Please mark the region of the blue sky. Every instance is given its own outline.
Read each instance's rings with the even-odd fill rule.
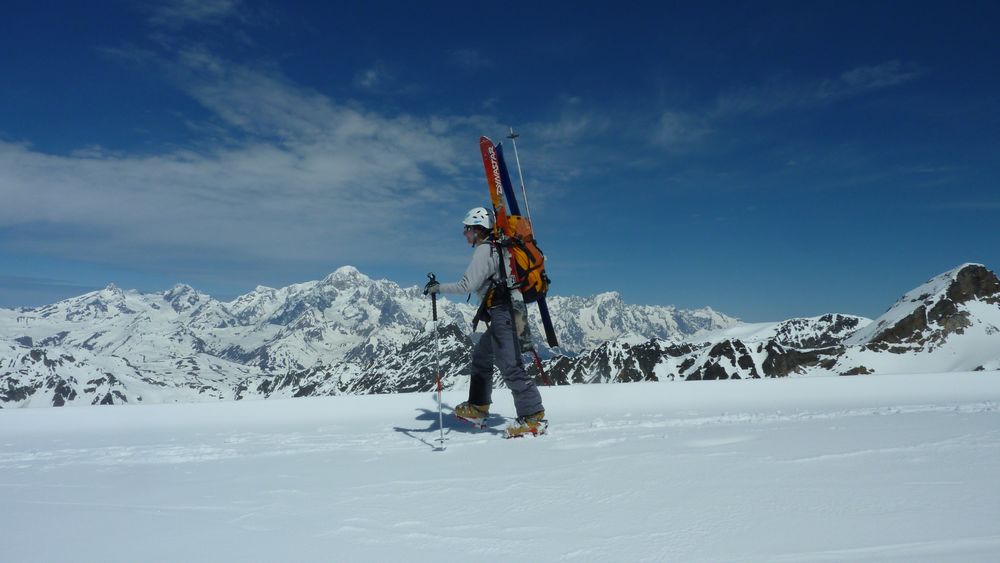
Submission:
[[[466,209],[487,202],[477,137],[501,139],[509,126],[515,126],[538,237],[549,258],[554,294],[581,295],[618,290],[627,302],[713,308],[752,322],[837,312],[877,316],[909,288],[967,261],[1000,267],[1000,68],[999,9],[994,2],[794,2],[700,3],[514,2],[503,5],[461,2],[270,2],[251,0],[5,4],[0,28],[0,307],[44,304],[109,284],[160,292],[181,281],[225,300],[252,289],[318,279],[346,263],[405,285],[420,284],[430,269],[444,279],[458,278],[468,258],[459,223]]]

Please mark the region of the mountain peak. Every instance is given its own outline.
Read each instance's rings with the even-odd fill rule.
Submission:
[[[978,263],[971,262],[967,262],[958,266],[945,274],[951,274],[953,277],[964,271],[968,269],[986,269],[985,265]]]
[[[323,283],[326,284],[337,282],[350,281],[362,281],[370,279],[353,266],[346,265],[339,268],[324,278]]]
[[[912,309],[922,305],[932,307],[942,300],[947,299],[956,303],[960,303],[979,298],[987,298],[991,296],[1000,294],[1000,281],[995,274],[982,265],[974,263],[967,263],[936,276],[905,294],[889,312],[902,306]]]
[[[84,296],[85,299],[92,299],[106,303],[116,303],[120,304],[125,302],[126,298],[126,292],[113,283],[109,283],[106,287],[98,291],[90,293]]]
[[[956,302],[963,302],[973,299],[983,298],[988,299],[992,297],[1000,299],[1000,280],[997,275],[981,264],[967,263],[953,271],[954,273],[953,281],[946,292],[948,298]]]
[[[1000,279],[982,264],[966,263],[936,276],[905,294],[885,313],[867,327],[860,330],[846,341],[850,344],[866,343],[878,345],[903,344],[921,345],[942,341],[951,333],[960,333],[970,325],[969,314],[963,307],[969,301],[984,301],[989,304],[1000,304]]]
[[[163,294],[163,299],[171,304],[172,308],[179,313],[190,309],[200,301],[202,296],[193,288],[187,284],[179,283]]]
[[[117,286],[117,285],[113,283],[109,283],[100,293],[107,294],[114,296],[124,296],[124,291]]]

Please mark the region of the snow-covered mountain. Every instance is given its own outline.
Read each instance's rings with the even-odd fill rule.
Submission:
[[[417,287],[403,288],[391,281],[370,279],[352,267],[343,267],[321,280],[278,289],[261,287],[230,302],[220,302],[184,284],[154,295],[123,290],[114,286],[40,308],[0,311],[0,407],[222,400],[431,390],[438,369],[429,302]],[[549,357],[543,365],[554,382],[565,384],[654,380],[699,380],[840,374],[913,373],[1000,369],[1000,280],[982,265],[964,264],[910,291],[877,320],[839,313],[772,323],[746,324],[708,308],[694,311],[625,304],[616,292],[587,298],[551,296],[549,306],[562,344],[561,355]],[[467,386],[469,348],[478,336],[469,332],[474,306],[441,299],[439,338],[444,386],[456,390]]]
[[[550,375],[560,382],[573,383],[602,383],[650,380],[701,380],[743,378],[782,377],[794,373],[803,375],[829,373],[834,366],[828,357],[844,350],[841,344],[844,337],[872,321],[866,318],[840,314],[831,314],[812,318],[793,319],[777,323],[746,324],[695,335],[678,340],[651,339],[644,341],[609,341],[576,357],[560,357],[551,361]]]
[[[709,307],[695,310],[682,310],[671,307],[631,305],[625,303],[617,292],[607,292],[589,298],[554,296],[547,299],[553,318],[553,322],[562,350],[573,354],[592,348],[610,340],[628,340],[656,338],[674,340],[700,333],[739,325],[736,319],[717,312]],[[542,334],[540,326],[536,326],[533,335]]]
[[[699,333],[679,341],[658,339],[608,342],[575,357],[556,358],[550,362],[549,375],[559,382],[578,383],[676,379],[690,380],[777,377],[792,375],[845,375],[1000,370],[1000,281],[995,274],[980,264],[964,264],[909,291],[883,315],[874,321],[861,317],[837,314],[772,323],[746,324],[707,333]]]
[[[323,394],[392,392],[425,388],[434,380],[433,341],[429,328],[430,304],[418,287],[403,288],[388,280],[374,280],[347,265],[321,280],[276,289],[261,286],[229,302],[221,302],[182,283],[162,293],[144,294],[110,285],[104,289],[42,307],[0,311],[0,405],[46,405],[184,401]],[[561,340],[561,353],[573,355],[617,337],[678,339],[703,331],[735,326],[739,321],[708,309],[689,311],[674,308],[628,305],[615,293],[588,298],[551,296],[549,306]],[[467,366],[474,305],[439,299],[445,384],[460,385]],[[542,334],[536,315],[532,317],[536,339]]]

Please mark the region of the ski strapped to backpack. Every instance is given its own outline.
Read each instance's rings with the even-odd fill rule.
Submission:
[[[501,277],[506,280],[506,287],[495,289],[507,291],[517,334],[523,352],[531,352],[545,384],[550,384],[542,369],[540,359],[534,348],[527,326],[527,303],[534,303],[538,305],[548,345],[554,348],[559,346],[545,300],[550,281],[545,271],[544,257],[535,240],[530,219],[521,215],[502,153],[502,146],[496,145],[487,137],[480,137],[480,147],[495,218],[491,244],[495,245],[500,254]]]
[[[499,167],[501,184],[510,212],[509,219],[522,216],[520,210],[504,158],[502,143],[495,146]],[[537,304],[548,344],[552,348],[558,348],[558,343],[545,298],[548,286],[550,282],[545,273],[543,266],[539,271],[539,275],[544,277],[545,289],[538,298],[532,300]],[[521,180],[522,193],[525,200],[525,207],[527,211],[527,195],[522,175]],[[510,138],[517,154],[516,145],[517,135],[511,130]],[[520,163],[517,162],[519,175],[521,171]],[[528,212],[528,219],[530,228],[530,212]],[[517,225],[512,229],[517,231]]]

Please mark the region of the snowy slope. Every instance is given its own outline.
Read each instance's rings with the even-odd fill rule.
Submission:
[[[435,397],[429,393],[174,405],[113,406],[99,409],[12,409],[0,411],[0,527],[8,538],[1,553],[4,561],[147,561],[514,561],[996,561],[1000,551],[1000,377],[994,373],[952,373],[846,378],[833,377],[545,388],[543,393],[552,426],[549,436],[506,442],[496,435],[505,422],[495,417],[483,432],[447,418],[445,452],[432,451],[438,429]],[[496,414],[512,413],[508,393],[496,393]],[[447,408],[464,399],[461,392],[445,392]]]

